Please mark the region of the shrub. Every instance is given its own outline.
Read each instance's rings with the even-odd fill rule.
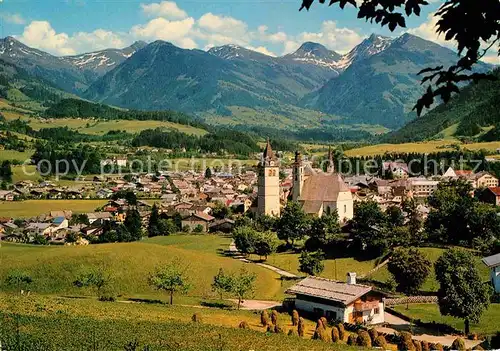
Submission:
[[[298,328],[297,327],[298,335],[301,337],[303,337],[305,333],[305,323],[302,317],[299,317]]]
[[[422,351],[430,351],[430,347],[428,342],[424,341],[422,341]]]
[[[453,342],[451,346],[451,349],[456,350],[464,351],[466,349],[465,345],[465,341],[461,338],[456,338]]]
[[[339,331],[339,336],[341,341],[345,340],[346,335],[344,325],[342,323],[338,323],[337,327]]]
[[[376,329],[374,328],[372,328],[368,330],[368,332],[371,338],[371,340],[375,340],[378,336],[378,333]]]
[[[267,326],[269,323],[269,315],[267,311],[266,310],[262,310],[260,318],[261,318],[261,322],[262,326]]]
[[[297,310],[293,310],[292,313],[292,324],[293,326],[297,326],[298,324],[299,318],[299,314]]]
[[[240,322],[238,327],[241,329],[249,329],[249,325],[246,321],[242,321]]]
[[[337,327],[335,325],[332,329],[331,335],[332,341],[333,342],[338,342],[340,340],[339,331]]]
[[[359,346],[371,348],[372,346],[372,344],[370,336],[368,332],[364,330],[359,330],[358,332],[357,341],[357,345]]]
[[[194,314],[193,314],[191,319],[193,323],[194,322],[197,323],[201,323],[202,321],[202,319],[201,314],[197,313],[196,313]]]
[[[352,346],[356,345],[357,337],[357,335],[355,334],[350,334],[348,338],[347,343],[348,345]]]
[[[384,336],[383,335],[379,335],[374,339],[373,344],[373,345],[382,348],[383,350],[387,350],[387,342]]]
[[[278,314],[276,310],[272,310],[271,315],[271,320],[272,324],[277,325],[278,321]]]
[[[415,349],[417,351],[422,351],[422,345],[421,341],[417,340],[413,340],[413,345],[414,343]]]

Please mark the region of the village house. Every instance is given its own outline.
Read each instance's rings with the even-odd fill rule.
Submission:
[[[392,162],[383,162],[382,166],[385,173],[388,174],[389,172],[392,173],[393,177],[397,179],[406,178],[408,178],[409,174],[409,169],[407,164],[403,162],[394,162],[390,161]]]
[[[487,172],[481,172],[474,175],[475,179],[475,187],[477,188],[481,188],[498,187],[499,185],[499,179]]]
[[[107,212],[91,212],[93,213],[88,213],[84,214],[87,216],[90,225],[97,221],[109,221],[113,219],[113,217],[111,213]]]
[[[482,259],[483,263],[490,269],[490,276],[491,282],[496,293],[500,293],[500,252],[499,254],[493,255]]]
[[[0,200],[7,201],[13,201],[14,199],[14,193],[12,191],[6,190],[0,190]]]
[[[411,187],[413,196],[417,199],[424,199],[429,197],[438,188],[439,181],[430,180],[423,178],[416,178],[411,180]]]
[[[484,202],[489,203],[496,206],[500,206],[500,187],[490,187],[483,191],[480,195],[480,200]]]
[[[318,317],[325,317],[331,321],[340,321],[346,323],[356,324],[360,323],[365,324],[379,324],[384,323],[384,308],[383,295],[373,290],[371,286],[356,284],[356,273],[348,273],[346,283],[313,276],[309,276],[287,290],[286,293],[295,295],[295,307],[297,310],[315,314]]]
[[[181,223],[182,224],[182,228],[189,227],[191,231],[193,231],[199,226],[203,227],[203,232],[207,232],[209,231],[209,227],[211,223],[215,218],[203,212],[196,212],[185,218],[183,219]]]

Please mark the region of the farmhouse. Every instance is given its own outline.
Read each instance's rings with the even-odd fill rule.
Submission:
[[[215,218],[203,212],[196,212],[184,219],[183,219],[181,223],[183,228],[188,227],[189,227],[191,231],[195,230],[198,225],[202,227],[204,232],[208,232],[210,223],[215,219]]]
[[[490,272],[491,282],[496,293],[500,293],[500,253],[498,254],[483,258],[482,260],[485,265],[490,268]]]
[[[348,323],[379,324],[384,322],[384,304],[381,293],[373,291],[371,286],[356,284],[356,273],[348,273],[346,283],[312,276],[306,278],[286,291],[287,294],[295,294],[295,308],[309,313],[313,313],[318,316],[323,316],[330,320],[337,320]]]

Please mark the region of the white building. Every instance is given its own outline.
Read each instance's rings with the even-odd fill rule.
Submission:
[[[306,278],[286,291],[287,294],[292,294],[296,295],[295,302],[295,309],[315,314],[319,317],[325,317],[329,320],[334,321],[340,321],[354,324],[358,323],[373,324],[379,324],[384,323],[384,308],[383,295],[373,290],[371,286],[356,284],[356,273],[348,273],[346,283],[312,276]]]
[[[496,293],[500,293],[500,253],[498,254],[483,258],[482,260],[485,265],[490,268],[490,274],[491,282],[493,286]]]
[[[258,181],[258,202],[257,215],[268,215],[278,217],[280,216],[280,191],[279,168],[278,160],[274,153],[268,139],[267,144],[258,167],[259,168]]]
[[[438,181],[429,180],[425,179],[421,179],[415,178],[417,179],[411,179],[411,187],[413,195],[416,198],[426,198],[433,194],[433,192],[438,189],[437,188],[439,183]]]
[[[305,213],[320,217],[325,213],[336,211],[340,222],[345,222],[353,217],[353,197],[349,187],[344,181],[339,173],[336,173],[333,166],[333,161],[331,151],[329,154],[329,166],[327,172],[313,169],[310,164],[303,161],[299,152],[295,153],[295,162],[293,166],[293,179],[292,200],[300,203]]]

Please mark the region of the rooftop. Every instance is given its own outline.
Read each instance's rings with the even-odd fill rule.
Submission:
[[[491,268],[493,267],[500,266],[500,253],[498,254],[497,254],[483,258],[482,260],[485,265]]]
[[[288,294],[295,294],[311,296],[339,302],[345,305],[348,305],[372,290],[372,287],[358,284],[350,284],[318,277],[310,276],[290,288],[285,292]]]

